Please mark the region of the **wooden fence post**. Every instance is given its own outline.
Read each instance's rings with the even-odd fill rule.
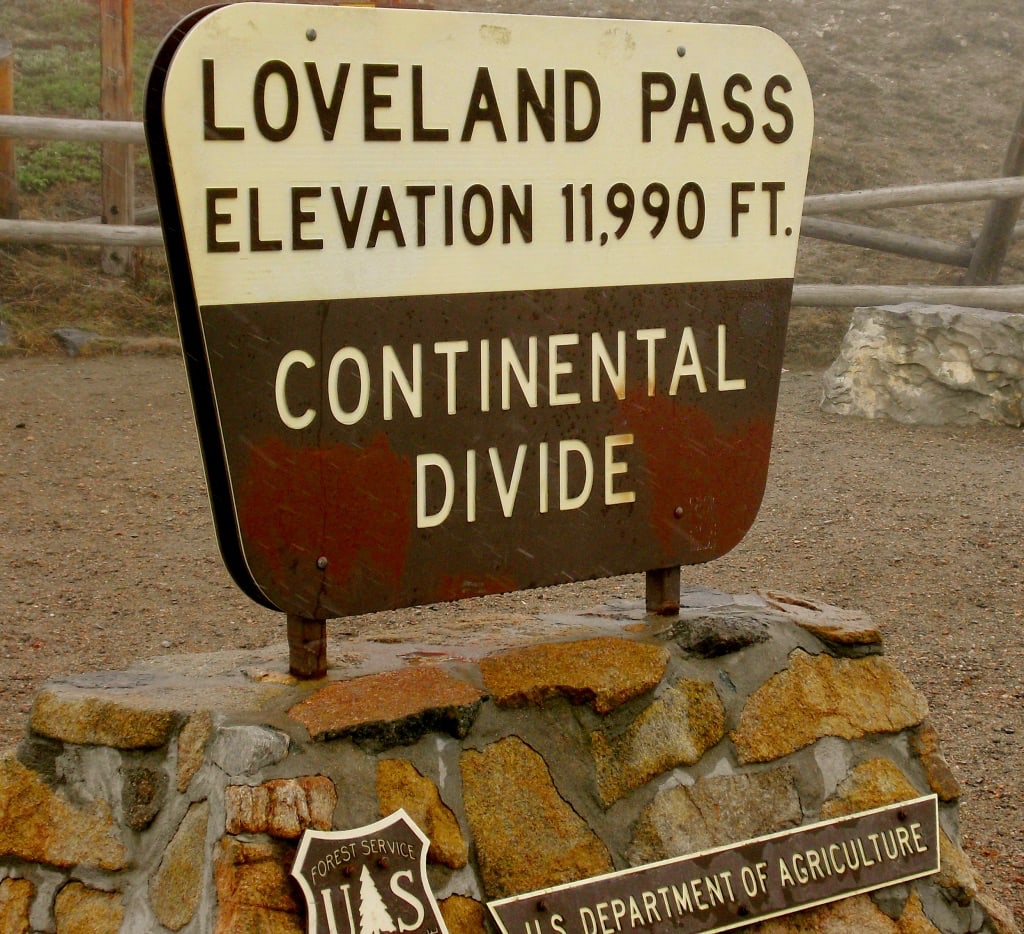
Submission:
[[[964,282],[968,285],[987,285],[997,283],[1004,260],[1012,241],[1016,224],[1024,199],[1018,198],[994,201],[989,209],[983,229],[974,250],[970,266]],[[1003,176],[1024,176],[1024,107],[1022,105],[1004,161]]]
[[[17,219],[19,211],[14,139],[0,138],[0,218]],[[0,115],[14,115],[14,59],[12,42],[0,38]]]
[[[100,0],[101,37],[101,73],[100,106],[102,120],[132,120],[133,0]],[[130,144],[102,144],[101,190],[103,223],[119,225],[134,225],[134,150]],[[101,267],[106,274],[123,276],[132,272],[134,252],[128,247],[105,247],[101,256]]]

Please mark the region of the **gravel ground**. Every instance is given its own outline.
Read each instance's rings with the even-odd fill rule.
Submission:
[[[885,630],[888,654],[927,696],[948,758],[964,788],[962,812],[967,849],[997,896],[1024,922],[1024,707],[1024,569],[1024,447],[1020,431],[1003,428],[917,428],[823,415],[818,409],[820,370],[794,370],[784,374],[771,474],[761,514],[745,541],[728,556],[710,565],[684,569],[683,580],[737,592],[760,588],[784,590],[870,613]],[[284,619],[252,604],[230,582],[217,553],[180,360],[143,356],[69,361],[50,357],[0,361],[0,610],[0,744],[14,743],[23,732],[33,696],[46,678],[84,670],[117,668],[152,655],[265,645],[284,640]],[[504,614],[585,607],[611,594],[642,595],[642,579],[629,577],[332,622],[328,630],[335,651],[346,635],[453,642],[463,633],[499,628]]]

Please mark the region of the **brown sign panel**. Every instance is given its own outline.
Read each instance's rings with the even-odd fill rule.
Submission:
[[[771,441],[789,282],[760,282],[420,298],[415,318],[407,316],[405,299],[352,300],[281,312],[274,304],[212,308],[205,331],[215,381],[235,501],[249,566],[277,606],[309,615],[341,616],[389,605],[410,605],[711,559],[736,545],[754,519],[761,499]],[[381,362],[388,360],[417,387],[416,410]],[[281,411],[305,425],[288,429],[275,404],[252,404],[276,384]],[[551,408],[555,394],[575,400],[572,411]],[[744,390],[731,392],[721,384],[743,372]],[[625,304],[633,321],[627,330],[615,313]],[[236,344],[240,332],[252,338],[243,355]],[[707,374],[694,368],[697,359],[715,364]],[[436,348],[465,346],[457,356]]]
[[[724,931],[939,872],[938,800],[934,795],[725,847],[489,903],[489,908],[503,934],[630,934],[640,930],[652,934],[692,934]]]
[[[325,618],[711,560],[736,545],[756,517],[766,479],[812,128],[810,94],[800,64],[777,36],[748,27],[239,3],[188,19],[164,44],[149,83],[147,124],[185,354],[222,551],[233,577],[255,600],[302,617]]]
[[[305,830],[291,872],[305,895],[307,908],[308,934],[385,934],[396,931],[405,934],[447,934],[447,930],[427,878],[426,863],[429,840],[403,809],[371,825],[344,831]]]

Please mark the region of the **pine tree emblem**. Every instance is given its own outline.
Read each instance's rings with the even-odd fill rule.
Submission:
[[[365,863],[361,868],[360,881],[359,906],[359,934],[388,934],[397,930],[394,922]]]

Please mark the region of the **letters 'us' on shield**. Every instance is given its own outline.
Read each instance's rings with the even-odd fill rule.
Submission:
[[[192,15],[168,37],[157,56],[148,89],[146,121],[191,388],[221,548],[234,579],[254,600],[289,613],[324,618],[711,560],[734,547],[755,520],[767,473],[812,131],[812,104],[805,75],[793,52],[773,33],[751,27],[238,2]]]
[[[309,934],[448,934],[426,876],[426,856],[430,841],[401,808],[375,824],[345,831],[305,831],[291,872],[306,896]]]

